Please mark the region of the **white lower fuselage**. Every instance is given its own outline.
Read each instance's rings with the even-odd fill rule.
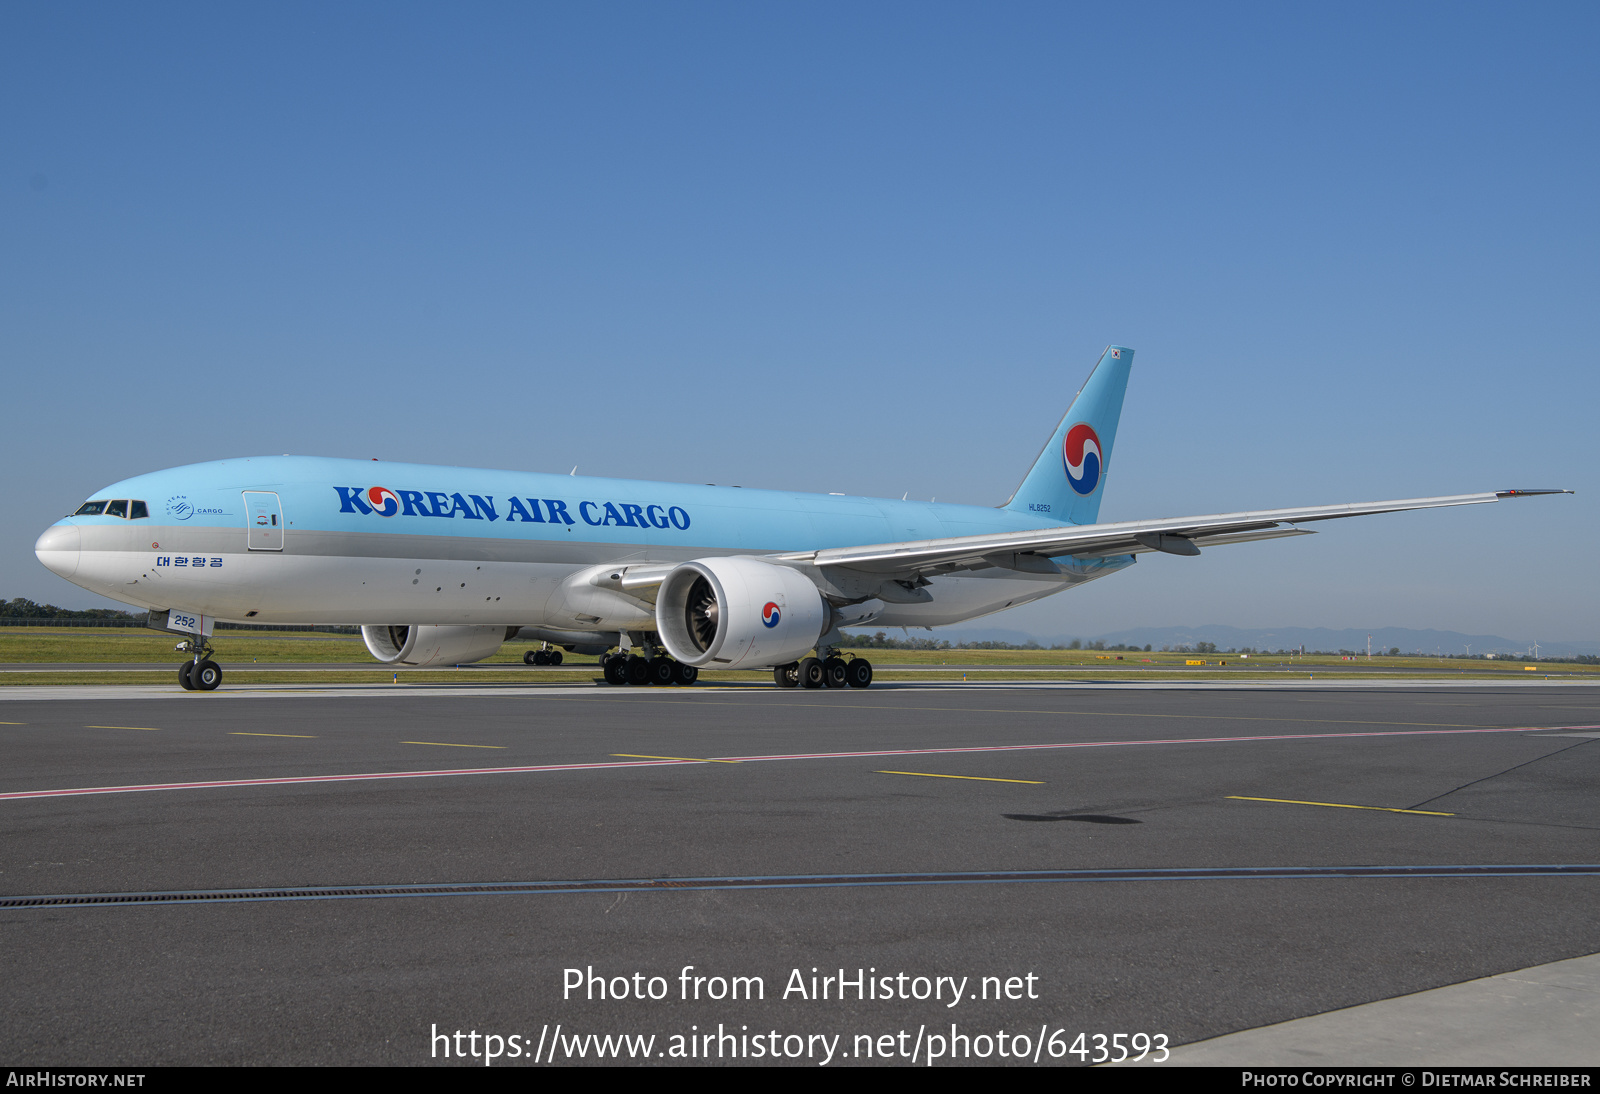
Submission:
[[[129,538],[134,530],[85,526],[78,551],[40,549],[41,561],[82,587],[125,603],[153,610],[180,609],[227,621],[267,624],[464,625],[540,626],[601,632],[655,629],[650,602],[589,583],[591,573],[631,564],[672,562],[734,552],[690,549],[680,558],[616,558],[587,563],[570,561],[572,544],[562,544],[563,561],[508,561],[483,558],[482,545],[451,553],[447,536],[423,557],[295,553],[297,534],[289,532],[282,551],[248,551],[243,530],[146,528],[157,548],[106,541]],[[860,625],[927,627],[960,622],[1053,594],[1084,578],[1023,575],[999,569],[934,578],[929,603],[883,604]]]

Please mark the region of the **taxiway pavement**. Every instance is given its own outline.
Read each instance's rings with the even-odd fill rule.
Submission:
[[[1599,952],[1600,694],[1588,687],[1524,686],[899,686],[837,693],[749,688],[252,689],[166,696],[151,688],[56,689],[0,703],[0,895],[8,946],[0,1053],[25,1064],[294,1063],[441,1063],[437,1031],[518,1036],[528,1053],[496,1062],[524,1066],[541,1037],[654,1034],[652,1057],[711,1032],[748,1038],[709,1051],[750,1053],[749,1035],[838,1037],[831,1064],[921,1060],[937,1035],[960,1057],[959,1036],[1064,1036],[1161,1033],[1174,1045]],[[875,977],[967,981],[963,1000],[836,997],[811,999],[812,977]],[[563,990],[569,968],[666,985],[664,999],[599,999]],[[708,999],[716,977],[760,977],[764,999]],[[489,883],[566,882],[492,894]],[[708,978],[698,1000],[679,997],[696,975]],[[792,1063],[821,1063],[816,1040]],[[1001,998],[975,998],[989,976]]]

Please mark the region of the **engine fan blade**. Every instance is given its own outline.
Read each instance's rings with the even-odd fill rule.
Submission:
[[[703,576],[695,582],[687,599],[688,606],[687,617],[688,630],[699,650],[703,652],[709,648],[716,635],[719,613],[719,608],[713,588]]]

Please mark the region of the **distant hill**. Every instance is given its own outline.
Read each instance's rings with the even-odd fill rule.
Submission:
[[[1450,631],[1384,627],[1369,630],[1290,627],[1267,629],[1249,629],[1215,625],[1194,627],[1138,628],[1094,637],[1109,644],[1177,645],[1208,641],[1222,648],[1288,649],[1365,651],[1369,633],[1374,652],[1397,647],[1404,653],[1447,654],[1472,654],[1528,652],[1534,639],[1512,639],[1494,635],[1468,634]],[[1569,656],[1600,653],[1600,641],[1578,642],[1539,642],[1539,653],[1549,656]]]
[[[1383,627],[1370,630],[1292,627],[1268,628],[1241,628],[1211,624],[1189,627],[1138,628],[1097,635],[1069,635],[1042,637],[1008,629],[952,627],[914,634],[959,642],[1000,641],[1019,645],[1034,642],[1046,647],[1066,644],[1075,639],[1141,647],[1147,644],[1158,650],[1165,646],[1194,645],[1202,641],[1215,643],[1219,649],[1299,649],[1302,645],[1309,651],[1365,651],[1369,632],[1374,653],[1397,647],[1404,653],[1450,654],[1481,653],[1526,653],[1535,640],[1438,630]],[[1600,655],[1600,641],[1539,641],[1539,654],[1550,656]]]

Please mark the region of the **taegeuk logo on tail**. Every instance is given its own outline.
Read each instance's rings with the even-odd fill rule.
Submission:
[[[1099,438],[1094,429],[1086,423],[1076,423],[1067,431],[1063,447],[1065,473],[1073,490],[1080,495],[1089,495],[1095,490],[1101,478],[1103,457]]]

